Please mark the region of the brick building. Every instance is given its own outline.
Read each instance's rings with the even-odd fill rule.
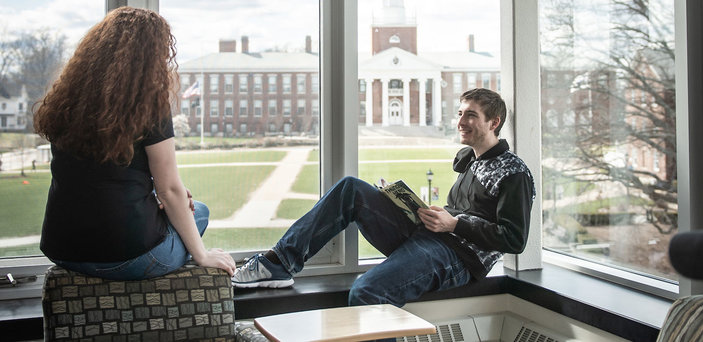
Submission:
[[[202,93],[201,98],[179,99],[174,114],[184,113],[188,116],[192,132],[199,134],[201,120],[198,108],[204,108],[205,115],[202,119],[205,135],[221,135],[230,136],[280,134],[317,134],[319,130],[319,55],[313,51],[311,37],[305,37],[305,49],[300,52],[253,52],[249,50],[249,39],[244,35],[240,40],[241,48],[237,50],[237,42],[233,40],[220,40],[219,51],[181,64],[179,68],[182,92],[198,80]],[[461,51],[433,52],[417,51],[417,25],[415,19],[407,14],[402,0],[384,1],[383,12],[373,18],[371,52],[359,54],[359,82],[360,126],[442,126],[450,123],[458,107],[457,97],[465,90],[479,86],[500,91],[500,60],[487,53],[474,51],[474,35],[468,35],[467,46]],[[193,106],[193,101],[202,101],[201,106]]]

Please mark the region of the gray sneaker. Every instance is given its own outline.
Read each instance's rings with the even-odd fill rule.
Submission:
[[[261,287],[278,288],[291,286],[294,282],[291,275],[284,269],[282,265],[278,265],[271,262],[261,254],[257,254],[252,257],[242,266],[236,269],[231,279],[233,286],[239,288],[248,288]]]

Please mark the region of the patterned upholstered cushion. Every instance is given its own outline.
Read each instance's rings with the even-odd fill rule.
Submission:
[[[237,321],[235,327],[236,342],[268,342],[269,340],[255,327],[254,322],[250,321]]]
[[[683,341],[703,341],[703,295],[697,295],[695,296],[690,296],[678,299],[674,302],[669,310],[657,340],[658,342]]]
[[[205,268],[189,264],[165,276],[139,281],[115,281],[92,277],[53,266],[47,271],[43,292],[44,330],[45,340],[118,341],[174,341],[183,340],[220,341],[234,341],[234,316],[233,291],[229,275],[224,271],[213,268]]]

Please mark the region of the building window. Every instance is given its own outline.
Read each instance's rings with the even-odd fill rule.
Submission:
[[[318,99],[314,99],[313,101],[312,99],[312,115],[315,116],[319,116],[319,101]]]
[[[254,100],[254,116],[257,117],[261,117],[262,115],[262,100]]]
[[[317,74],[313,74],[311,78],[312,79],[311,86],[311,92],[315,94],[319,92],[319,75]]]
[[[482,73],[481,75],[482,87],[487,89],[491,89],[491,74],[489,73]]]
[[[246,99],[243,99],[239,101],[239,116],[248,116],[248,103]]]
[[[248,79],[247,75],[239,75],[238,80],[239,78],[239,92],[242,93],[247,93],[248,91]]]
[[[389,43],[393,44],[397,44],[400,43],[400,37],[398,35],[394,34],[389,39]]]
[[[452,82],[454,94],[461,94],[463,91],[462,74],[458,73],[456,73],[452,75],[453,84]]]
[[[469,73],[467,74],[468,82],[468,89],[466,90],[470,90],[476,88],[477,84],[477,75],[474,73]]]
[[[366,81],[362,79],[360,79],[359,82],[359,92],[361,93],[365,93],[366,89]]]
[[[283,100],[283,115],[286,116],[290,116],[291,114],[291,101],[290,99],[287,99]]]
[[[233,93],[234,84],[233,83],[234,76],[230,74],[231,75],[225,75],[224,80],[225,78],[225,93],[228,94],[229,94]]]
[[[219,127],[217,123],[212,123],[211,126],[210,132],[212,136],[215,136],[218,132],[219,134]]]
[[[360,100],[360,108],[359,113],[361,121],[365,121],[366,113],[366,101],[362,100],[361,102]]]
[[[209,74],[210,88],[209,90],[211,94],[215,94],[219,92],[219,87],[218,89],[219,81],[219,76],[216,74],[211,74],[210,76]]]
[[[501,76],[500,74],[496,74],[496,82],[497,86],[496,87],[496,91],[500,93],[501,91]]]
[[[270,99],[268,102],[268,112],[270,116],[274,116],[277,115],[277,101],[274,99]]]
[[[180,90],[183,91],[189,87],[190,83],[190,77],[188,74],[184,74],[179,77],[180,81]]]
[[[253,91],[256,93],[261,93],[263,88],[262,81],[262,76],[260,75],[255,75],[254,78],[254,87]]]
[[[233,116],[233,100],[225,100],[225,116]]]
[[[226,135],[231,135],[233,132],[233,125],[230,123],[226,123],[225,126],[225,132],[228,134]]]
[[[219,114],[219,101],[217,100],[211,100],[210,103],[210,116],[213,117],[217,117]]]
[[[298,99],[297,102],[297,115],[304,115],[305,113],[305,99]]]
[[[247,124],[245,123],[241,123],[239,127],[239,133],[242,134],[246,134],[247,132]]]
[[[283,75],[283,84],[282,89],[283,87],[283,93],[290,93],[291,91],[291,75]]]
[[[181,100],[181,113],[184,114],[189,115],[190,113],[190,101],[186,99],[182,99],[184,100]]]
[[[268,78],[268,93],[272,93],[272,94],[277,92],[277,76],[275,75],[269,75]]]
[[[304,74],[297,74],[296,77],[296,91],[298,94],[302,94],[306,93],[306,75]]]

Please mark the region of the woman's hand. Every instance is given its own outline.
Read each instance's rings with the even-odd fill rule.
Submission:
[[[435,206],[431,206],[429,209],[419,208],[418,211],[419,216],[427,229],[434,232],[453,232],[456,226],[458,219],[452,215],[443,208]]]
[[[199,265],[205,267],[213,267],[221,269],[227,272],[230,276],[234,276],[234,271],[236,267],[236,264],[230,254],[219,248],[214,248],[205,252],[205,254],[197,258],[194,255],[194,261]]]

